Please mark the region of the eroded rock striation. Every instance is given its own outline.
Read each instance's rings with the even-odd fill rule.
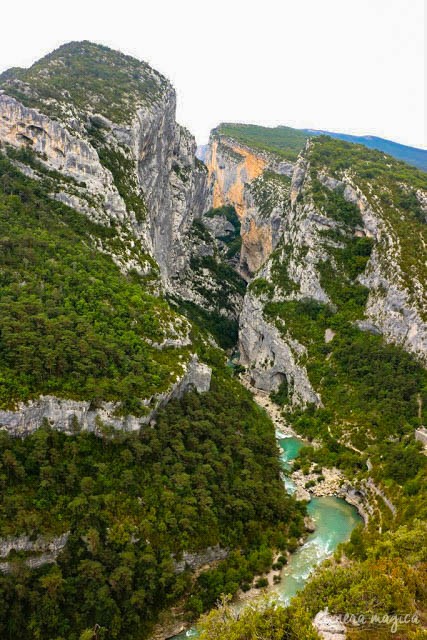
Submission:
[[[207,158],[214,205],[233,204],[240,217],[242,226],[242,244],[240,268],[252,282],[246,294],[240,319],[239,344],[241,360],[254,387],[269,392],[278,390],[284,383],[288,388],[288,401],[293,405],[322,404],[321,393],[314,388],[307,371],[309,356],[306,344],[299,339],[292,323],[280,318],[279,309],[293,309],[293,322],[298,323],[295,304],[299,302],[305,309],[322,305],[334,314],[342,303],[334,279],[344,286],[352,287],[361,301],[367,290],[366,300],[354,316],[354,326],[402,346],[423,362],[427,359],[427,292],[425,286],[425,227],[416,226],[416,219],[423,222],[427,189],[420,187],[423,176],[408,173],[407,182],[399,181],[385,160],[376,158],[390,173],[385,184],[367,179],[356,163],[345,170],[336,169],[326,155],[322,159],[322,140],[308,141],[296,161],[287,161],[272,149],[270,133],[265,152],[258,141],[255,147],[243,144],[244,126],[235,125],[240,137],[236,140],[221,133],[221,127],[212,133]],[[350,274],[348,254],[352,251],[362,251],[359,263],[354,259]],[[330,327],[324,332],[326,345],[334,339],[335,332]],[[408,241],[409,228],[412,241]]]

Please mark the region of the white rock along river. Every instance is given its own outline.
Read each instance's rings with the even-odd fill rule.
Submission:
[[[313,497],[307,507],[308,513],[314,522],[316,527],[315,532],[308,535],[303,545],[292,554],[282,573],[282,582],[268,592],[277,595],[278,599],[286,605],[295,594],[303,588],[310,575],[317,566],[333,553],[339,544],[348,540],[353,529],[359,524],[363,522],[356,509],[342,499],[331,496]],[[304,446],[303,440],[295,436],[277,438],[282,452],[281,457],[285,471],[290,469],[289,462],[296,458],[300,449]],[[191,637],[198,637],[197,628],[190,629],[174,637],[174,640],[180,640]],[[290,493],[295,492],[295,486],[291,478],[286,475],[285,480],[286,490]]]

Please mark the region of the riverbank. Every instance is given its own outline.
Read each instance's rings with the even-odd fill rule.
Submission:
[[[369,492],[352,486],[347,478],[337,469],[323,468],[320,474],[313,474],[314,464],[308,475],[304,475],[301,471],[296,471],[290,474],[291,479],[295,487],[295,499],[310,501],[314,497],[334,496],[342,499],[357,509],[366,526],[372,513],[372,508],[368,496]],[[266,411],[274,424],[277,440],[290,437],[296,438],[302,441],[303,439],[285,420],[282,415],[282,409],[271,400],[268,393],[254,388],[245,376],[240,376],[241,383],[251,392],[256,403]],[[311,446],[320,446],[320,443],[310,442]],[[306,484],[312,485],[307,489]]]
[[[304,500],[309,501],[314,497],[334,496],[343,499],[349,504],[357,509],[366,526],[372,513],[372,507],[369,501],[367,492],[362,488],[356,488],[351,485],[348,480],[341,471],[335,468],[330,469],[325,467],[318,471],[314,471],[315,465],[312,465],[309,474],[304,474],[300,469],[290,473],[290,476],[295,486],[295,491],[294,495],[297,500]]]
[[[267,393],[253,389],[247,380],[241,379],[242,383],[252,394],[256,403],[268,413],[274,425],[278,444],[281,450],[281,457],[284,465],[283,478],[287,491],[308,502],[308,516],[305,522],[306,534],[298,540],[298,548],[292,553],[286,552],[287,562],[280,570],[276,563],[280,554],[275,554],[273,564],[276,568],[254,578],[250,589],[245,592],[241,590],[234,597],[234,606],[238,609],[257,599],[266,591],[277,597],[280,602],[287,605],[294,595],[303,588],[306,581],[318,565],[331,555],[339,544],[348,540],[354,527],[360,522],[360,516],[365,520],[366,513],[355,489],[349,485],[348,480],[336,469],[323,469],[321,473],[314,473],[314,465],[307,476],[299,471],[292,472],[292,463],[305,443],[285,420],[281,414],[281,409],[271,401]],[[185,629],[188,625],[181,619],[181,627],[164,626],[162,630],[171,629],[180,633],[174,639],[181,640],[186,637]],[[151,640],[167,640],[170,635],[155,635]],[[263,588],[258,588],[254,586],[258,580],[262,580]],[[194,627],[189,627],[196,637],[197,633]],[[307,482],[311,486],[306,488]]]
[[[242,385],[251,392],[252,395],[255,402],[266,411],[274,424],[276,436],[277,439],[288,437],[300,437],[293,429],[285,420],[282,415],[282,409],[271,400],[268,393],[255,388],[251,385],[248,379],[242,375],[239,379]]]

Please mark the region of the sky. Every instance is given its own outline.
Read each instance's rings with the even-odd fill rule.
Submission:
[[[260,2],[236,0],[149,0],[110,2],[106,0],[36,0],[4,3],[1,10],[0,71],[13,66],[27,66],[64,42],[84,39],[104,44],[147,61],[171,80],[178,93],[177,120],[191,130],[200,144],[206,143],[211,129],[221,122],[245,122],[273,126],[282,124],[300,128],[313,128],[363,135],[375,135],[427,149],[425,58],[425,1],[420,0],[264,0]]]

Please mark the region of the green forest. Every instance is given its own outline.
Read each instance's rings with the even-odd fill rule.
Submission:
[[[0,156],[0,407],[12,407],[16,402],[45,394],[58,394],[62,397],[91,400],[94,404],[104,399],[120,402],[119,412],[141,415],[146,411],[140,400],[167,388],[182,370],[182,365],[189,356],[187,348],[159,350],[150,345],[153,341],[161,343],[167,335],[163,326],[172,320],[178,328],[178,317],[163,300],[147,293],[144,280],[135,274],[124,276],[110,258],[93,247],[95,239],[111,241],[117,232],[114,228],[95,224],[81,214],[50,198],[51,179],[36,181],[25,177],[5,156]]]
[[[139,435],[118,434],[103,439],[84,432],[70,437],[52,430],[47,425],[23,440],[1,435],[0,478],[0,531],[2,536],[39,532],[50,535],[70,530],[70,537],[56,564],[30,571],[20,553],[12,552],[8,559],[13,565],[12,573],[0,575],[0,637],[7,639],[79,640],[81,634],[98,623],[102,629],[98,638],[145,638],[161,608],[184,600],[190,619],[213,605],[221,593],[234,593],[241,585],[252,581],[253,575],[272,566],[272,548],[286,550],[303,531],[304,508],[286,495],[279,474],[279,461],[271,422],[227,371],[217,374],[209,394],[187,394],[183,400],[171,402],[159,415],[156,427],[143,429]],[[194,584],[191,572],[175,573],[174,558],[178,560],[183,551],[194,551],[218,544],[233,553],[215,569],[207,572]]]

